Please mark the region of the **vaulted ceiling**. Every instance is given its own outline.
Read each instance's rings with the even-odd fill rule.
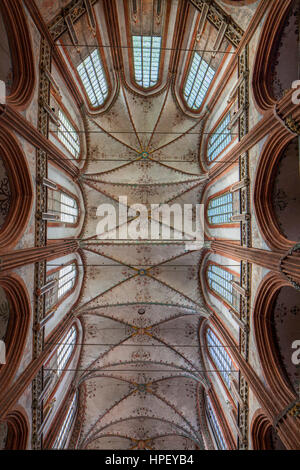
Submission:
[[[207,175],[199,164],[199,150],[205,118],[205,111],[193,115],[179,105],[173,72],[182,73],[183,55],[180,62],[174,51],[165,55],[162,83],[155,92],[137,89],[130,81],[124,58],[124,73],[114,98],[107,107],[89,115],[88,119],[90,150],[89,159],[79,178],[85,197],[87,215],[81,237],[84,241],[81,246],[86,268],[84,286],[76,313],[83,325],[84,337],[76,379],[80,392],[79,414],[75,428],[76,439],[80,448],[99,449],[203,449],[208,436],[205,425],[201,420],[202,392],[208,385],[205,374],[198,329],[206,316],[198,273],[204,248],[191,252],[182,241],[157,243],[150,239],[137,241],[111,240],[100,241],[97,237],[97,206],[108,203],[116,207],[119,196],[128,196],[128,205],[142,203],[148,205],[156,203],[199,204]],[[183,42],[189,48],[190,28],[201,13],[187,1],[169,1],[169,27],[166,42],[172,46],[172,38],[182,33],[185,38]],[[121,43],[123,36],[121,13],[129,2],[118,1],[116,7],[118,14],[114,25],[101,26],[108,17],[106,1],[93,2],[96,16],[103,44],[109,44],[118,20],[121,25]],[[47,23],[52,27],[68,1],[39,0],[37,4]],[[89,44],[95,40],[84,14],[74,24],[79,44]],[[211,48],[217,37],[217,28],[208,20],[197,49]],[[106,47],[104,55],[112,82],[118,73],[116,53],[118,48]],[[88,53],[86,46],[79,46],[79,54],[74,47],[65,47],[65,58],[76,67],[79,59]],[[188,4],[192,14],[183,31],[175,31],[175,20],[179,10],[187,8]],[[256,2],[234,18],[245,29],[256,7]],[[60,44],[71,44],[69,33],[65,30],[60,36]],[[215,3],[225,9],[227,14],[233,14],[233,10],[221,0]],[[234,46],[224,36],[222,50],[231,50]],[[143,0],[145,11],[152,11],[152,0]],[[223,54],[213,59],[216,70],[221,63]]]
[[[203,448],[203,441],[198,420],[197,405],[198,388],[205,384],[198,334],[200,323],[206,315],[199,288],[198,273],[201,251],[187,251],[184,242],[122,241],[98,241],[96,233],[98,218],[96,212],[98,205],[110,203],[117,207],[118,196],[128,196],[128,206],[139,202],[147,205],[164,203],[199,204],[205,179],[200,170],[197,157],[201,120],[190,120],[178,111],[169,89],[151,100],[134,96],[123,88],[111,109],[99,118],[92,118],[91,127],[97,134],[90,134],[95,150],[86,171],[81,177],[87,201],[87,218],[82,238],[90,240],[83,242],[86,265],[85,287],[82,296],[82,303],[77,312],[84,326],[85,336],[77,381],[83,389],[80,420],[83,424],[79,441],[82,448],[132,448],[142,446],[155,449],[184,448]],[[140,155],[147,151],[146,159]],[[174,231],[171,227],[171,239]]]

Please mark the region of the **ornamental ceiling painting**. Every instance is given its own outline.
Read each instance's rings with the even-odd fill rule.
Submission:
[[[184,106],[180,97],[180,84],[185,69],[177,64],[188,63],[191,43],[196,51],[202,52],[215,74],[222,67],[237,45],[255,9],[256,3],[249,5],[245,17],[237,16],[230,34],[225,27],[222,35],[208,17],[204,17],[194,5],[190,5],[189,15],[184,32],[183,51],[176,51],[176,17],[185,2],[148,0],[117,2],[113,26],[105,23],[107,1],[93,2],[97,27],[92,27],[86,14],[72,23],[72,31],[55,29],[60,20],[59,13],[68,1],[44,1],[36,2],[74,75],[83,59],[93,51],[95,44],[105,45],[118,40],[121,47],[103,47],[101,57],[107,76],[108,91],[103,107],[89,107],[87,120],[89,145],[87,160],[83,162],[78,180],[84,193],[86,215],[81,235],[81,250],[85,265],[84,285],[75,312],[83,325],[84,337],[76,379],[79,390],[79,410],[70,447],[76,444],[79,449],[203,449],[212,446],[204,418],[203,392],[208,386],[202,355],[199,327],[207,318],[198,272],[205,249],[188,251],[183,241],[154,242],[150,239],[132,241],[123,239],[99,241],[97,234],[97,207],[102,204],[111,204],[117,208],[119,196],[127,196],[128,205],[143,203],[149,208],[151,204],[199,204],[207,177],[199,152],[205,120],[209,117],[209,111],[205,106],[193,112]],[[160,60],[157,83],[148,90],[134,83],[133,59],[128,47],[128,36],[145,33],[161,35],[164,48]],[[218,17],[219,22],[233,12],[225,2],[218,1],[215,8],[224,7],[224,17]],[[177,230],[170,226],[171,239]],[[116,25],[120,36],[115,38]]]

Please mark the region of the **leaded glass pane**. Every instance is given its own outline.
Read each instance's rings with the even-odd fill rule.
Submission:
[[[208,154],[208,160],[211,161],[215,160],[220,153],[229,145],[232,139],[231,132],[227,127],[230,122],[230,113],[229,111],[222,121],[211,136],[209,137],[207,156]]]
[[[60,375],[63,371],[64,368],[71,356],[76,340],[76,329],[73,325],[63,340],[62,344],[58,347],[57,352],[57,373]]]
[[[220,428],[218,421],[216,416],[209,398],[207,398],[207,413],[208,419],[210,424],[219,450],[227,450],[227,447]]]
[[[233,214],[233,197],[232,193],[228,192],[212,199],[209,202],[207,212],[208,219],[210,224],[215,224],[213,225],[222,224],[226,224],[231,223],[231,218]]]
[[[107,81],[105,75],[104,69],[98,49],[95,49],[77,68],[80,77],[88,97],[93,107],[99,106],[103,104],[108,95],[108,86]]]
[[[72,264],[66,266],[59,271],[58,286],[58,299],[65,295],[68,291],[72,289],[75,283],[76,273],[76,266],[73,262]]]
[[[232,362],[226,350],[211,329],[207,329],[207,333],[206,334],[207,338],[207,342],[210,355],[217,369],[227,385],[230,389],[230,373],[232,369]]]
[[[231,281],[233,280],[233,274],[217,265],[209,265],[208,272],[207,270],[208,281],[210,288],[219,295],[230,304],[234,306],[234,296],[233,289]]]
[[[59,111],[59,121],[60,125],[58,128],[58,137],[65,146],[75,158],[78,158],[80,151],[80,143],[78,134],[70,122],[66,117],[60,109]]]
[[[60,198],[60,210],[61,208],[60,220],[63,222],[69,223],[73,223],[73,224],[77,222],[78,214],[78,209],[76,200],[68,195],[62,192],[61,191]]]
[[[135,78],[136,83],[144,88],[152,87],[158,82],[161,47],[161,36],[132,36]]]
[[[203,101],[206,94],[215,74],[215,72],[203,58],[197,53],[195,53],[192,62],[185,85],[184,90],[184,95],[187,105],[192,109],[199,109]]]
[[[54,449],[63,449],[66,443],[68,435],[70,431],[75,415],[76,412],[77,394],[75,393],[72,400],[66,416],[64,422],[54,443],[53,446]]]

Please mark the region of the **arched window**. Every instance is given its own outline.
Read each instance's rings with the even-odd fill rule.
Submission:
[[[209,397],[207,397],[207,403],[206,412],[208,421],[215,441],[219,450],[227,450],[227,446],[222,433],[216,416],[212,405],[210,401]]]
[[[100,55],[98,49],[96,49],[82,62],[81,62],[77,68],[78,72],[86,93],[90,102],[93,107],[97,107],[102,105],[105,101],[108,95],[108,91],[109,91],[104,69]]]
[[[231,223],[231,218],[233,214],[233,195],[230,191],[217,197],[210,199],[207,210],[207,215],[209,223],[213,225],[226,224]]]
[[[43,372],[43,386],[44,390],[43,397],[42,396],[44,405],[50,396],[55,387],[59,380],[64,370],[64,369],[71,357],[76,343],[77,335],[77,331],[74,325],[71,328],[62,340],[61,344],[58,347],[47,363],[44,365]]]
[[[236,309],[239,309],[239,296],[237,292],[233,287],[234,275],[230,272],[217,265],[209,264],[207,271],[207,278],[210,289],[223,299],[230,305]]]
[[[72,326],[68,333],[67,334],[62,341],[62,342],[57,349],[56,355],[55,356],[57,372],[58,375],[61,375],[63,371],[65,366],[70,358],[75,345],[76,341],[77,334],[75,326]]]
[[[76,280],[77,272],[76,263],[71,263],[58,270],[51,272],[47,275],[47,282],[56,281],[55,285],[50,290],[46,292],[45,305],[47,311],[54,307],[74,286]]]
[[[222,344],[217,337],[209,327],[206,332],[206,336],[208,349],[210,356],[218,371],[228,387],[230,389],[230,374],[232,370],[232,363],[231,359],[226,350]]]
[[[185,85],[183,90],[185,100],[189,108],[196,110],[200,108],[206,94],[215,74],[215,72],[203,58],[196,52],[195,52],[189,71]]]
[[[230,143],[232,139],[231,131],[227,128],[230,122],[230,112],[228,112],[224,118],[211,135],[208,142],[207,157],[210,162],[214,161],[217,157]]]
[[[74,393],[72,400],[69,407],[62,426],[57,436],[53,445],[54,450],[55,449],[62,449],[65,447],[67,439],[73,423],[75,417],[77,406],[77,393]]]
[[[59,121],[58,134],[57,132],[58,137],[63,144],[76,159],[79,157],[80,151],[80,143],[79,136],[77,132],[64,113],[59,109],[58,117]]]
[[[58,190],[53,190],[48,188],[48,211],[52,213],[57,216],[57,221],[69,224],[76,224],[78,220],[78,205],[76,200],[71,196],[62,191]]]
[[[154,86],[158,81],[162,38],[159,36],[132,36],[133,48],[135,79],[137,84],[144,88],[149,88]]]

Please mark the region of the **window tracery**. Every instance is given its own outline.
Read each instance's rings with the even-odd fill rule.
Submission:
[[[236,291],[233,286],[233,282],[235,281],[235,277],[233,273],[215,264],[209,264],[207,271],[207,279],[209,288],[225,301],[231,306],[236,309],[239,309],[239,295]]]
[[[64,371],[65,366],[67,365],[71,357],[75,347],[77,336],[77,331],[74,325],[71,328],[62,340],[61,344],[58,347],[55,352],[50,359],[45,365],[43,369],[43,384],[45,392],[43,395],[43,403],[46,404],[50,396],[60,379]]]
[[[79,212],[78,205],[76,199],[64,192],[60,190],[56,190],[48,189],[48,211],[56,216],[58,222],[62,222],[68,224],[76,224],[78,220]]]
[[[58,128],[57,135],[59,139],[63,144],[76,159],[78,159],[80,152],[80,141],[78,133],[64,113],[59,108],[58,116],[59,124]]]
[[[57,436],[53,445],[54,450],[55,449],[62,449],[64,448],[71,428],[75,417],[77,406],[77,393],[75,392],[74,394],[66,415],[62,426]]]
[[[231,115],[229,111],[214,131],[209,138],[208,143],[207,153],[208,161],[211,162],[215,160],[231,142],[232,138],[231,130],[229,129],[230,119]]]
[[[102,61],[98,49],[96,49],[89,55],[78,65],[77,70],[89,100],[92,106],[95,107],[101,106],[105,101],[107,99],[109,90],[107,81]]]
[[[209,223],[213,225],[227,224],[231,223],[231,218],[233,214],[233,195],[231,192],[227,192],[219,196],[213,198],[209,201],[207,209],[207,215]]]
[[[210,356],[218,371],[228,387],[230,389],[230,376],[232,369],[232,361],[229,355],[224,347],[212,330],[208,327],[206,334],[207,344]]]
[[[134,65],[135,80],[137,84],[144,88],[149,88],[155,86],[158,81],[161,51],[161,46],[162,38],[159,36],[141,36],[133,35],[132,38]]]
[[[187,78],[185,84],[183,93],[186,103],[190,109],[198,110],[200,107],[203,101],[215,74],[215,72],[213,68],[209,66],[209,64],[199,53],[195,52],[190,66]]]
[[[55,270],[54,272],[47,275],[47,282],[56,281],[54,286],[50,290],[46,292],[45,303],[46,311],[48,311],[54,307],[67,293],[71,291],[75,284],[77,273],[77,268],[75,263],[71,263],[58,270]]]
[[[207,416],[215,441],[219,450],[227,450],[227,446],[220,428],[220,426],[209,397],[207,397],[207,406],[206,408]]]

